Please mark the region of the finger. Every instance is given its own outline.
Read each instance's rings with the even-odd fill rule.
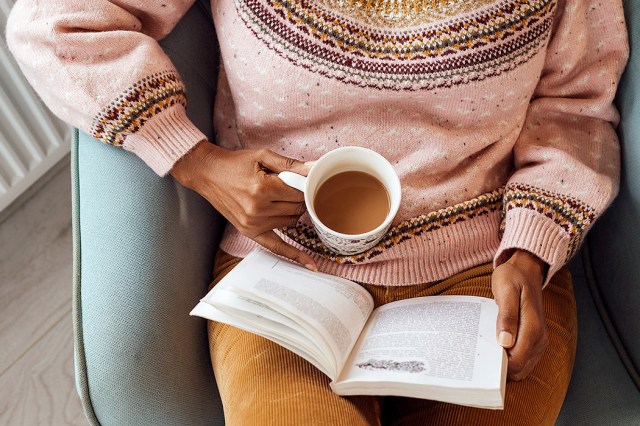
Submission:
[[[297,224],[299,217],[297,216],[272,216],[264,217],[254,216],[248,217],[246,216],[238,220],[238,229],[242,233],[250,238],[254,238],[254,237],[276,229],[291,227]]]
[[[262,172],[262,189],[264,192],[264,196],[268,197],[271,201],[276,202],[282,201],[283,202],[290,202],[297,203],[304,202],[304,193],[286,184],[279,178],[275,175],[272,175]]]
[[[269,205],[268,215],[273,216],[292,216],[299,217],[306,211],[306,207],[304,202],[290,202],[279,201],[275,202],[272,202],[270,206]]]
[[[269,231],[276,229],[286,228],[295,226],[298,222],[298,216],[280,216],[276,217],[262,218],[263,225],[260,227],[264,229],[260,234]]]
[[[294,261],[303,265],[308,269],[313,271],[317,271],[317,266],[314,260],[307,254],[286,243],[273,232],[269,231],[254,238],[255,241],[270,251],[276,254]]]
[[[492,275],[492,288],[495,300],[499,309],[496,326],[496,336],[498,343],[505,348],[511,348],[515,343],[517,338],[520,310],[520,291],[519,287],[511,283],[508,277],[497,272]]]
[[[289,171],[306,176],[310,168],[302,162],[295,159],[280,155],[270,150],[262,150],[259,154],[258,162],[268,170],[274,173],[279,173],[283,171]]]
[[[526,286],[522,292],[521,297],[522,301],[521,306],[518,336],[514,345],[509,351],[509,378],[516,381],[525,378],[533,369],[543,355],[548,345],[548,335],[545,321],[544,310],[542,299],[542,293],[540,289],[535,292]]]

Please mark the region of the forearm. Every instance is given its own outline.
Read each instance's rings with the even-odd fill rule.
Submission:
[[[549,265],[548,281],[576,251],[589,228],[617,195],[619,175],[619,144],[614,128],[619,117],[613,103],[618,82],[627,60],[628,48],[621,4],[619,0],[612,0],[590,10],[588,2],[571,2],[570,7],[560,0],[555,33],[548,47],[544,70],[531,102],[520,136],[514,147],[514,172],[506,186],[504,198],[504,216],[502,242],[495,259],[496,266],[506,261],[511,250],[520,249],[533,253]]]
[[[193,1],[139,2],[45,0],[33,5],[31,1],[20,0],[15,4],[7,24],[7,42],[24,74],[45,103],[59,117],[104,142],[134,151],[160,174],[166,173],[177,159],[204,137],[186,117],[184,85],[175,68],[156,41],[167,34],[190,6]]]

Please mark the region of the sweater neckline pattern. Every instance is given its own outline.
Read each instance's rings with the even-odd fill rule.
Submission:
[[[556,0],[503,0],[479,11],[452,17],[448,20],[425,24],[410,28],[375,29],[365,22],[358,22],[307,0],[235,0],[238,12],[244,23],[267,47],[296,65],[313,72],[350,84],[384,90],[429,90],[483,80],[509,71],[526,63],[546,46],[553,22]]]

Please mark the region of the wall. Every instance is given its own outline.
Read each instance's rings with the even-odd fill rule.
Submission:
[[[6,19],[15,0],[0,0],[0,64],[0,213],[64,158],[70,153],[71,128],[52,115],[35,94],[21,73],[7,48],[4,38]]]

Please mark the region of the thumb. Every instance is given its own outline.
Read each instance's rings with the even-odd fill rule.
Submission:
[[[269,231],[255,237],[254,240],[262,246],[275,254],[282,256],[303,265],[308,269],[313,271],[317,271],[317,266],[314,260],[307,254],[286,243],[273,231]]]
[[[260,151],[258,162],[265,168],[274,173],[279,173],[283,171],[289,171],[307,176],[310,167],[301,161],[281,155],[269,150]]]
[[[498,344],[505,348],[511,348],[515,344],[519,324],[520,302],[520,292],[519,288],[511,283],[504,275],[494,273],[492,277],[492,288],[495,300],[499,309],[496,327],[496,336]]]

